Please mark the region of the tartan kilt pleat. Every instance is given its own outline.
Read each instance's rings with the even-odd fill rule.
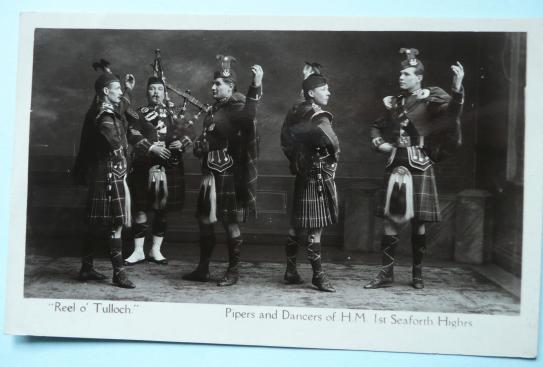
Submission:
[[[93,173],[94,178],[91,182],[88,193],[87,204],[87,220],[89,224],[100,226],[121,226],[125,223],[129,215],[126,211],[125,202],[126,204],[126,197],[130,193],[125,191],[124,179],[113,176],[108,182],[108,175],[110,172],[110,166],[111,162],[107,160],[99,162]],[[111,185],[111,189],[108,194],[108,185]]]
[[[316,174],[311,173],[306,177],[299,175],[296,176],[293,198],[293,204],[291,218],[291,225],[295,228],[323,228],[330,225],[338,223],[338,199],[336,187],[334,179],[330,176],[325,175],[322,196],[318,192],[318,186]]]
[[[247,211],[243,204],[239,199],[236,193],[236,178],[233,173],[233,169],[230,168],[223,172],[211,171],[215,179],[216,201],[216,215],[218,221],[229,223],[241,223],[246,221],[247,215]],[[206,207],[206,203],[200,202],[205,196],[202,191],[200,193],[196,216],[199,218],[206,215],[204,208]]]
[[[136,166],[134,170],[129,176],[129,185],[132,196],[133,208],[133,212],[142,211],[146,211],[152,209],[153,199],[153,195],[148,188],[149,168],[152,166]],[[184,207],[185,191],[185,186],[184,169],[182,163],[178,166],[168,167],[165,168],[167,182],[168,194],[166,208],[168,210],[180,210]]]
[[[441,221],[441,217],[439,200],[433,167],[430,167],[424,171],[410,169],[413,182],[413,191],[414,219],[423,222],[436,222]],[[377,200],[376,211],[376,216],[384,217],[384,211],[386,199],[386,188],[393,168],[389,168],[385,172],[383,185],[383,189],[379,191],[379,196]]]

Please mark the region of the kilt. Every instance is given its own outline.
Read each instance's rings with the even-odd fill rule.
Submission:
[[[151,210],[154,198],[154,194],[149,189],[148,185],[150,165],[144,164],[135,164],[133,172],[129,176],[129,180],[130,191],[132,195],[133,208],[133,212],[144,211]],[[166,208],[168,210],[180,210],[184,207],[185,189],[184,168],[181,160],[180,165],[165,168],[167,183],[168,194]]]
[[[87,222],[92,225],[109,227],[113,226],[130,225],[130,214],[126,206],[126,200],[130,198],[130,193],[125,190],[125,182],[126,176],[123,178],[118,178],[111,174],[111,180],[108,180],[108,175],[111,171],[110,167],[112,163],[110,160],[101,160],[91,173],[92,180],[89,188],[87,200]],[[111,190],[108,194],[107,186],[111,184]]]
[[[238,199],[238,195],[236,192],[236,178],[233,173],[233,166],[223,172],[219,172],[210,170],[214,177],[215,181],[216,205],[216,216],[218,221],[229,223],[236,223],[245,222],[247,217],[247,211],[242,202]],[[196,217],[199,218],[205,217],[209,214],[207,209],[208,205],[205,201],[204,189],[201,186],[198,198]]]
[[[384,217],[384,211],[386,199],[386,189],[393,169],[398,166],[401,165],[409,169],[413,182],[413,193],[414,219],[423,222],[436,222],[441,221],[441,217],[437,187],[433,167],[430,167],[424,171],[412,168],[407,161],[403,154],[397,154],[397,157],[394,161],[385,171],[383,189],[378,192],[379,196],[377,200],[376,211],[376,215],[380,217]],[[398,153],[401,151],[399,148]]]
[[[307,176],[297,175],[296,177],[293,198],[293,205],[291,217],[291,225],[295,228],[323,228],[329,225],[338,223],[338,199],[336,187],[333,177],[323,172],[323,180],[324,184],[322,197],[318,192],[317,173],[311,173]]]

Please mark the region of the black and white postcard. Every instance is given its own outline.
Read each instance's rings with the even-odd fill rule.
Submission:
[[[15,151],[13,164],[6,325],[7,334],[25,335],[456,354],[531,358],[537,356],[543,190],[539,147],[543,141],[539,112],[543,57],[543,23],[539,20],[508,20],[380,19],[303,17],[155,16],[151,24],[144,15],[27,13],[20,17]]]

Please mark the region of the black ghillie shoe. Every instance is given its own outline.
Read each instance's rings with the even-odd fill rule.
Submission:
[[[228,239],[228,243],[229,263],[228,267],[223,277],[218,281],[217,286],[229,286],[233,285],[237,283],[239,279],[239,272],[240,254],[241,246],[243,242],[242,236],[237,237]]]
[[[223,277],[217,282],[217,286],[229,286],[233,285],[237,283],[239,279],[239,273],[237,269],[229,268],[228,268],[225,273]]]
[[[134,262],[130,262],[125,259],[123,263],[124,266],[132,266],[143,263],[147,260],[145,258]]]
[[[387,269],[381,269],[377,275],[367,284],[363,287],[366,289],[375,289],[379,288],[390,287],[394,280],[393,272],[391,267],[390,269],[386,268]]]
[[[320,272],[320,273],[314,275],[312,279],[312,284],[317,287],[319,291],[328,292],[336,292],[335,288],[332,285],[328,278],[324,272]]]
[[[94,268],[91,268],[86,270],[82,269],[80,271],[77,279],[80,281],[87,281],[92,280],[101,281],[106,280],[107,276],[101,273],[97,272]]]
[[[149,257],[148,259],[147,257],[147,261],[157,264],[162,265],[166,265],[168,264],[168,260],[166,258],[159,260],[158,260],[153,257]]]
[[[295,268],[293,271],[288,269],[285,272],[284,278],[285,284],[302,284],[303,282],[300,275]]]
[[[113,275],[113,277],[112,281],[114,285],[119,287],[128,289],[132,289],[136,287],[134,283],[129,280],[124,270],[122,270]]]
[[[205,271],[199,270],[197,267],[197,269],[189,273],[184,274],[182,277],[183,280],[193,281],[204,282],[208,282],[210,279],[210,275],[209,271]]]
[[[386,287],[390,287],[394,280],[394,272],[393,274],[394,265],[395,249],[399,241],[398,237],[394,235],[383,235],[381,242],[381,253],[382,257],[381,264],[382,264],[379,272],[369,283],[364,286],[365,289],[374,289]]]
[[[418,265],[420,266],[413,266],[412,271],[412,284],[413,288],[418,289],[422,289],[424,288],[424,284],[422,276],[422,266]]]

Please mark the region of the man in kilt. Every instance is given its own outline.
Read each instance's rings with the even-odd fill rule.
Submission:
[[[237,76],[231,66],[235,59],[231,56],[218,55],[219,70],[215,72],[211,90],[216,102],[204,119],[202,134],[194,142],[194,155],[202,160],[202,179],[196,213],[200,229],[200,258],[198,267],[192,272],[184,275],[182,279],[205,282],[210,280],[209,263],[215,243],[214,223],[220,221],[224,227],[228,238],[229,265],[224,275],[218,282],[218,286],[229,286],[237,283],[239,276],[240,249],[243,241],[238,223],[245,222],[249,214],[256,214],[256,188],[257,172],[256,168],[257,150],[256,123],[255,119],[257,104],[262,94],[263,69],[258,65],[251,66],[252,82],[246,96],[236,91]]]
[[[152,76],[148,79],[147,88],[148,105],[138,109],[138,118],[131,126],[132,131],[141,134],[142,138],[134,146],[133,170],[129,176],[129,181],[133,202],[134,224],[134,251],[125,261],[125,265],[133,265],[145,261],[144,242],[148,226],[147,212],[153,212],[152,233],[153,237],[152,246],[147,260],[160,264],[167,264],[167,259],[161,254],[161,248],[167,224],[167,210],[181,210],[183,206],[185,189],[183,160],[181,155],[187,147],[191,145],[195,136],[193,124],[183,120],[173,114],[170,107],[164,104],[165,94],[165,85],[161,78]]]
[[[312,282],[320,291],[336,292],[322,268],[321,261],[321,235],[325,226],[338,223],[338,198],[334,179],[339,155],[339,142],[332,128],[333,114],[322,109],[328,104],[330,94],[326,78],[310,65],[305,65],[304,70],[303,92],[305,100],[295,104],[287,114],[282,127],[281,136],[282,149],[289,160],[291,173],[296,175],[290,228],[286,246],[287,265],[284,279],[287,284],[300,284],[302,280],[296,268],[296,259],[299,243],[303,243],[313,270]]]
[[[96,243],[105,235],[108,239],[113,270],[113,285],[125,288],[135,288],[134,284],[129,280],[123,267],[121,232],[124,226],[131,226],[130,195],[126,181],[127,171],[127,129],[128,123],[126,117],[134,112],[128,109],[130,102],[130,93],[135,83],[134,77],[128,73],[125,78],[126,91],[123,95],[120,79],[109,70],[107,62],[103,61],[104,72],[95,82],[96,95],[86,115],[81,137],[80,149],[73,172],[77,183],[89,184],[87,208],[87,219],[89,226],[89,235],[86,239],[83,250],[82,265],[79,274],[79,281],[102,280],[107,277],[94,269],[93,262]]]
[[[440,209],[433,166],[435,162],[440,161],[461,142],[459,117],[462,110],[464,95],[462,83],[464,71],[460,63],[451,66],[453,74],[452,85],[452,95],[437,87],[422,88],[424,67],[421,61],[416,58],[419,50],[403,48],[399,51],[407,56],[401,63],[399,85],[402,93],[396,96],[388,96],[383,99],[385,110],[384,116],[373,123],[371,130],[372,147],[381,152],[388,154],[389,158],[385,170],[384,185],[385,189],[378,207],[377,215],[384,217],[384,232],[381,243],[382,259],[382,266],[379,273],[364,287],[368,289],[389,286],[394,280],[393,272],[395,249],[399,241],[398,237],[399,227],[406,222],[411,222],[411,239],[413,256],[412,279],[412,287],[421,290],[424,286],[422,275],[422,262],[426,249],[425,223],[441,221]]]

